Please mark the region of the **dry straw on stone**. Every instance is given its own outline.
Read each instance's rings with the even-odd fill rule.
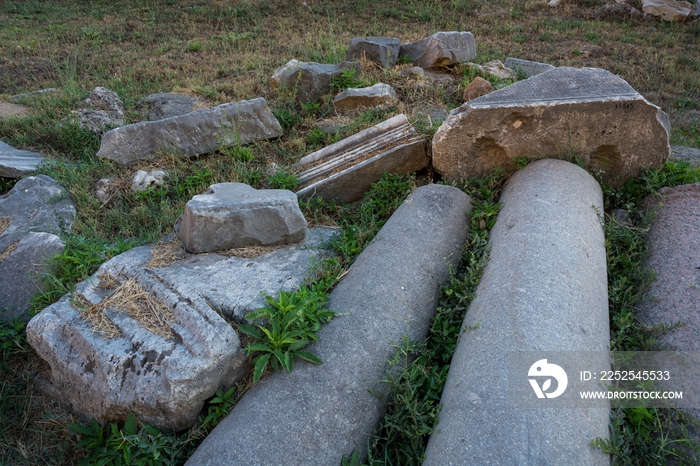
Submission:
[[[284,245],[264,246],[250,246],[239,248],[235,248],[223,251],[216,252],[219,254],[226,256],[233,256],[241,258],[252,259],[288,246],[283,244]]]
[[[173,313],[162,301],[146,290],[134,279],[127,280],[115,287],[116,278],[105,275],[100,276],[100,287],[115,290],[100,303],[92,305],[83,296],[78,293],[74,296],[74,302],[84,318],[94,325],[95,330],[101,332],[107,338],[114,338],[120,334],[119,329],[109,319],[105,313],[106,309],[125,313],[138,322],[140,326],[157,335],[167,338],[174,336],[173,330],[169,323],[179,323]]]
[[[3,251],[0,255],[0,263],[3,261],[13,253],[19,243],[19,241],[15,241]]]
[[[11,222],[12,218],[8,217],[0,217],[0,234],[2,234],[9,226]]]
[[[151,258],[146,266],[150,268],[157,268],[166,267],[182,260],[188,256],[181,241],[176,238],[169,241],[160,241],[153,246],[151,250]]]

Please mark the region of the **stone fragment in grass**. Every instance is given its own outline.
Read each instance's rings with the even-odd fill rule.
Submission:
[[[303,62],[293,59],[288,62],[277,69],[275,71],[271,77],[270,80],[272,87],[278,87],[281,83],[281,78],[283,74],[287,71],[297,68],[303,64],[317,64],[314,62]]]
[[[359,62],[345,62],[338,64],[320,64],[312,62],[299,62],[298,64],[282,72],[279,78],[281,86],[292,90],[295,94],[296,101],[301,104],[318,101],[322,96],[330,91],[333,78],[341,77],[344,72],[349,72],[360,73],[360,66]]]
[[[366,107],[372,107],[384,104],[390,104],[396,97],[396,93],[390,85],[378,83],[371,86],[363,88],[349,88],[335,96],[333,102],[334,108],[345,110]]]
[[[176,223],[176,232],[188,251],[195,253],[211,252],[250,246],[265,246],[295,243],[303,240],[306,234],[307,223],[299,208],[297,196],[289,190],[257,190],[243,183],[222,183],[212,185],[204,194],[195,196],[187,204],[184,212]]]
[[[88,280],[79,284],[72,301],[68,295],[42,311],[30,321],[27,327],[27,340],[50,367],[50,375],[43,378],[40,387],[85,420],[94,418],[101,422],[123,422],[129,413],[134,413],[138,419],[167,431],[177,431],[189,428],[197,419],[204,403],[218,388],[231,386],[244,375],[247,363],[235,331],[194,291],[182,287],[177,290],[142,267],[148,256],[148,246],[133,249],[107,262]],[[101,286],[106,276],[121,283],[115,290],[112,284]],[[119,294],[121,286],[130,286],[123,293]]]
[[[526,60],[508,57],[505,61],[504,65],[508,68],[516,71],[520,70],[524,75],[527,78],[541,74],[554,68],[554,66],[549,64]]]
[[[35,171],[43,160],[43,156],[35,152],[24,150],[18,150],[0,140],[0,177],[9,178],[19,178]]]
[[[436,132],[432,142],[433,166],[437,172],[449,179],[455,179],[487,176],[492,168],[503,167],[508,173],[517,169],[516,159],[560,158],[578,160],[605,183],[617,186],[638,175],[643,169],[661,166],[670,154],[668,116],[658,107],[650,103],[621,78],[605,70],[593,68],[575,68],[559,67],[468,102],[453,111]]]
[[[449,279],[451,268],[457,261],[468,231],[468,212],[471,206],[470,198],[457,188],[434,184],[417,188],[396,211],[330,294],[329,309],[339,314],[318,332],[318,341],[308,348],[324,362],[318,366],[298,359],[291,373],[273,372],[265,383],[258,383],[240,400],[233,410],[207,437],[188,461],[187,465],[340,465],[344,455],[349,458],[356,449],[363,461],[372,432],[384,414],[388,385],[384,382],[388,363],[405,337],[412,341],[423,341],[428,331],[441,288]]]
[[[684,22],[693,10],[693,5],[687,2],[672,0],[642,0],[642,11],[645,13],[660,17],[665,20],[673,22]]]
[[[80,126],[91,131],[96,134],[101,135],[110,127],[118,127],[124,124],[124,116],[123,103],[116,93],[103,87],[96,87],[88,97],[81,102],[81,107],[74,112],[78,117]]]
[[[494,91],[494,89],[490,82],[480,77],[476,77],[472,82],[468,84],[463,94],[463,100],[467,102],[474,99],[492,92]]]
[[[165,180],[168,176],[167,172],[163,170],[152,170],[148,171],[142,170],[138,170],[132,178],[131,187],[131,192],[136,192],[145,191],[150,188],[155,188],[164,184]]]
[[[493,60],[486,63],[480,65],[471,63],[469,65],[474,67],[478,69],[482,73],[488,75],[494,76],[501,79],[511,79],[516,76],[516,72],[513,70],[505,66],[501,61],[497,60]]]
[[[450,32],[438,32],[426,38],[406,44],[401,45],[399,53],[399,58],[405,56],[411,59],[414,65],[424,68],[442,67],[454,64],[467,62],[474,59],[476,55],[476,49],[474,36],[469,32],[463,32],[454,31]]]
[[[363,37],[359,38],[352,38],[346,54],[346,61],[358,61],[363,58],[375,63],[379,64],[384,68],[388,68],[395,65],[399,55],[400,39],[391,37]]]
[[[194,111],[197,99],[188,95],[169,93],[156,93],[145,97],[137,102],[135,109],[145,113],[147,121],[155,121],[182,115]]]
[[[672,158],[677,161],[683,161],[687,162],[696,167],[700,167],[700,149],[689,147],[676,145],[672,145],[671,148],[672,154]]]
[[[257,140],[274,138],[282,135],[282,128],[270,110],[264,98],[250,100],[225,104],[209,109],[198,110],[179,116],[151,122],[144,122],[123,126],[107,132],[103,137],[98,156],[126,165],[136,161],[153,159],[162,151],[172,151],[176,154],[191,157],[211,152],[222,146],[247,144]]]

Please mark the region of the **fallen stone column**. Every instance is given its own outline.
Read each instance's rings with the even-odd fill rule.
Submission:
[[[331,293],[329,308],[340,315],[318,332],[319,342],[309,348],[325,362],[318,366],[298,360],[292,373],[273,373],[267,382],[253,387],[205,440],[189,460],[187,465],[297,465],[308,464],[339,465],[344,455],[350,456],[355,449],[364,454],[370,435],[382,417],[385,407],[384,393],[387,387],[381,381],[396,345],[405,335],[415,341],[425,338],[433,315],[439,290],[449,277],[448,264],[456,262],[467,233],[466,213],[470,208],[470,198],[457,188],[431,184],[417,189],[391,217],[372,243],[362,252],[345,277]]]
[[[610,341],[608,315],[606,260],[603,231],[599,221],[603,201],[601,189],[592,177],[576,165],[557,160],[541,160],[531,164],[511,178],[501,197],[503,206],[491,235],[490,256],[474,300],[469,307],[443,392],[440,419],[429,441],[423,466],[494,464],[512,465],[572,464],[610,465],[610,458],[588,444],[597,437],[608,438],[609,405],[607,401],[595,402],[587,408],[558,407],[556,396],[540,399],[528,382],[534,364],[547,356],[546,352],[566,352],[577,364],[562,366],[568,373],[569,395],[578,397],[578,369],[609,367],[607,350]],[[532,405],[513,405],[510,396],[515,387],[524,387]],[[522,371],[510,370],[512,359],[531,352],[535,354]],[[550,384],[538,382],[543,391],[553,394]],[[548,364],[562,364],[559,360],[551,359]]]

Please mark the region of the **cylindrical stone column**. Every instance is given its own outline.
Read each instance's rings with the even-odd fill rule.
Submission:
[[[404,336],[416,341],[425,338],[434,312],[439,291],[449,278],[449,264],[455,264],[467,234],[467,213],[471,206],[471,198],[455,187],[429,185],[417,189],[398,209],[379,232],[373,242],[361,253],[344,278],[331,293],[329,308],[339,315],[318,332],[319,341],[309,348],[325,362],[317,366],[303,361],[296,362],[292,373],[273,373],[267,382],[258,384],[240,400],[231,413],[212,432],[188,461],[187,465],[339,465],[344,455],[350,456],[355,449],[364,454],[371,434],[384,414],[386,386],[381,383],[389,359]]]
[[[609,344],[606,255],[601,221],[603,202],[601,188],[591,176],[576,165],[560,160],[544,159],[532,163],[511,177],[501,196],[502,208],[491,234],[490,255],[474,299],[467,312],[456,352],[453,358],[441,401],[443,405],[436,428],[429,441],[423,466],[466,465],[609,465],[610,458],[588,444],[597,437],[608,438],[609,403],[598,403],[592,408],[548,408],[555,399],[539,399],[528,383],[528,371],[509,371],[509,360],[525,352],[597,352],[592,361],[585,357],[583,369],[602,369],[606,363]],[[525,387],[537,407],[513,406],[508,392],[517,385]],[[578,374],[569,373],[570,385]]]

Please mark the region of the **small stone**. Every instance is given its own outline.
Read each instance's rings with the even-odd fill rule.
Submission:
[[[482,65],[474,64],[470,64],[477,68],[480,72],[491,75],[497,77],[501,79],[513,79],[516,75],[515,71],[504,66],[503,63],[498,60],[493,60]]]
[[[93,195],[104,203],[109,203],[120,188],[121,182],[117,179],[104,178],[97,181],[97,182],[93,188]]]
[[[135,109],[146,113],[146,117],[148,121],[155,121],[182,115],[194,111],[197,99],[188,95],[168,93],[152,94],[138,101]]]
[[[611,212],[613,220],[621,226],[629,227],[633,226],[628,211],[623,209],[615,209]]]
[[[424,68],[429,68],[447,66],[454,64],[466,62],[475,58],[476,54],[476,50],[474,36],[469,32],[438,32],[426,38],[400,46],[399,57],[406,56],[412,60],[414,65]]]
[[[687,2],[671,0],[643,0],[642,5],[643,12],[651,15],[658,16],[667,21],[682,22],[686,20],[693,10],[693,5]]]
[[[153,170],[149,171],[139,170],[133,175],[131,186],[131,191],[134,192],[144,191],[148,189],[163,185],[165,180],[168,176],[167,172],[163,170]]]
[[[314,102],[319,100],[322,96],[330,91],[332,79],[340,76],[345,72],[360,73],[360,66],[359,62],[345,62],[338,64],[324,64],[301,62],[296,66],[288,69],[280,74],[280,85],[293,90],[295,93],[295,98],[298,103]]]
[[[553,69],[553,65],[532,61],[508,57],[505,61],[505,67],[516,71],[520,70],[524,75],[527,78],[538,75],[546,71]]]
[[[299,208],[297,196],[289,190],[257,190],[245,184],[239,183],[222,183],[213,185],[203,194],[195,196],[187,203],[184,214],[176,222],[176,232],[188,251],[194,253],[211,252],[250,246],[265,246],[295,243],[305,239],[307,223]]]
[[[390,104],[396,98],[396,94],[393,88],[388,84],[378,83],[372,86],[364,88],[349,88],[337,95],[333,102],[334,106],[338,109],[342,109],[346,110],[364,107],[372,107],[384,104]]]
[[[494,89],[490,82],[480,77],[476,77],[466,88],[464,92],[463,97],[464,101],[466,102],[484,95],[494,91]]]
[[[406,68],[400,72],[400,76],[405,78],[414,79],[419,79],[425,77],[425,71],[421,67],[416,66],[412,67]]]
[[[44,158],[41,154],[30,151],[16,149],[0,140],[0,177],[9,178],[19,178],[35,171],[42,162]]]
[[[80,126],[89,130],[96,134],[101,135],[110,127],[118,127],[124,124],[124,118],[123,103],[116,93],[103,87],[96,87],[92,92],[81,104],[81,108],[74,112],[78,117]]]
[[[400,38],[384,37],[366,37],[362,38],[352,38],[346,56],[346,61],[357,61],[364,58],[372,62],[380,64],[384,69],[395,65],[398,58],[400,43]]]

